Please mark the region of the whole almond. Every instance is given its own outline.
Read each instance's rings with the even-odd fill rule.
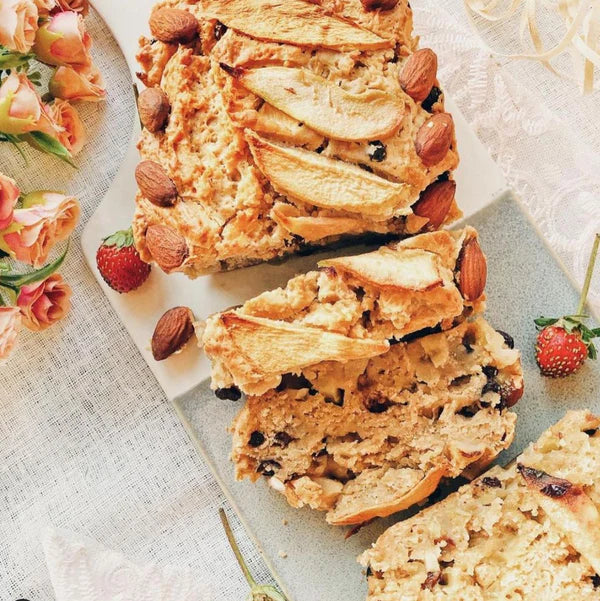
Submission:
[[[167,273],[168,273],[180,267],[188,255],[188,249],[185,239],[177,232],[168,226],[158,225],[150,225],[146,231],[146,245],[148,250],[158,265]]]
[[[429,229],[437,229],[441,226],[451,207],[455,196],[456,183],[450,179],[445,181],[437,181],[431,184],[422,192],[418,201],[412,208],[415,214],[429,219]]]
[[[473,238],[464,243],[459,260],[459,277],[458,275],[459,288],[464,298],[469,301],[474,301],[481,296],[485,288],[487,276],[487,264],[485,256],[482,251],[477,240]]]
[[[141,121],[144,127],[150,132],[155,133],[161,130],[165,127],[170,111],[170,103],[168,97],[159,87],[155,88],[147,88],[141,92],[138,98],[138,109]]]
[[[182,306],[173,308],[164,313],[157,323],[152,337],[151,346],[153,356],[156,361],[161,361],[167,358],[182,348],[187,343],[194,333],[193,320],[193,315],[191,310],[187,307]]]
[[[198,34],[198,21],[190,12],[183,10],[171,8],[160,8],[152,12],[149,22],[151,32],[153,37],[164,43],[187,43],[192,41]]]
[[[173,181],[169,177],[164,168],[159,164],[153,161],[146,160],[139,163],[135,171],[135,178],[141,192],[149,201],[158,206],[163,207],[168,207],[173,205],[177,199],[178,193],[177,189]]]
[[[424,48],[417,51],[410,56],[404,64],[399,77],[401,87],[415,102],[419,103],[426,99],[430,92],[436,81],[437,67],[437,55],[430,49]]]
[[[396,7],[399,0],[361,0],[364,10],[371,11],[379,9],[382,10],[390,10]]]
[[[415,147],[417,154],[425,166],[431,166],[440,162],[447,154],[452,144],[454,133],[454,125],[451,115],[447,113],[437,113],[425,122],[418,130],[415,141]]]

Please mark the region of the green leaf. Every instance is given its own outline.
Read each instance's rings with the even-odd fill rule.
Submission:
[[[593,334],[593,337],[597,337],[600,336],[600,328],[595,328],[591,330]]]
[[[114,233],[105,238],[102,243],[105,246],[110,247],[115,246],[118,248],[132,246],[134,243],[133,235],[131,227],[126,230],[121,230]]]
[[[68,252],[70,243],[67,243],[65,249],[60,257],[38,270],[23,274],[9,273],[0,275],[0,286],[3,286],[17,290],[26,285],[44,280],[55,272],[63,263]]]
[[[75,164],[72,161],[71,153],[57,140],[44,132],[39,131],[35,131],[20,136],[20,138],[39,150],[45,153],[53,155],[57,157],[71,166],[77,168]]]
[[[21,69],[19,68],[28,67],[30,61],[36,57],[31,53],[23,54],[8,49],[0,45],[0,70]]]
[[[595,347],[593,344],[589,344],[588,347],[588,357],[593,360],[596,360],[597,358],[597,352]]]
[[[534,322],[537,326],[541,328],[546,327],[550,325],[552,325],[558,322],[558,318],[549,318],[541,317],[536,319],[535,318]]]

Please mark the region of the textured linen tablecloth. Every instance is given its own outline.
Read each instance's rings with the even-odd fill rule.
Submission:
[[[216,510],[227,502],[206,466],[191,446],[175,414],[84,263],[77,234],[62,272],[74,289],[72,312],[63,322],[41,334],[24,333],[8,365],[0,368],[0,599],[54,600],[40,539],[48,524],[79,532],[139,563],[154,562],[194,568],[200,581],[208,581],[225,601],[242,600],[248,590],[227,546]],[[600,228],[600,93],[582,97],[574,84],[559,80],[537,63],[500,61],[492,57],[471,30],[460,0],[419,0],[413,3],[415,26],[424,44],[433,47],[439,56],[441,80],[516,189],[553,249],[577,282],[581,284],[593,233]],[[65,189],[81,199],[83,227],[114,178],[126,148],[135,114],[128,70],[115,42],[97,16],[89,17],[96,62],[105,75],[109,100],[104,104],[81,104],[91,141],[77,160],[78,172],[34,151],[28,152],[29,165],[7,147],[0,148],[0,171],[17,179],[24,191],[40,188]],[[269,580],[262,561],[234,519],[235,533],[257,579]],[[491,46],[514,49],[516,43],[502,24],[481,29]],[[600,277],[594,278],[591,300],[600,309]],[[122,199],[131,208],[132,198]]]

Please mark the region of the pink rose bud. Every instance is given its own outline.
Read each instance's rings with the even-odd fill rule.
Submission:
[[[0,306],[0,360],[6,359],[12,350],[16,342],[17,336],[21,326],[21,314],[18,307],[14,307]]]
[[[89,11],[89,0],[57,0],[57,6],[55,10],[66,11],[74,11],[86,16]]]
[[[37,7],[40,16],[47,16],[51,10],[56,9],[56,0],[33,0]]]
[[[49,106],[49,111],[58,127],[58,141],[74,156],[79,152],[87,140],[85,129],[81,119],[75,108],[67,101],[58,99],[53,104]]]
[[[0,233],[0,248],[18,260],[38,268],[46,262],[49,252],[55,244],[68,238],[77,223],[80,212],[79,204],[75,198],[51,191],[38,191],[26,195],[23,200],[23,208],[14,210],[13,221],[9,227]]]
[[[56,273],[51,275],[44,281],[21,287],[17,302],[18,306],[21,310],[25,327],[33,331],[42,331],[64,317],[70,307],[71,288],[63,279],[61,275]]]
[[[82,16],[75,12],[70,11],[57,13],[51,16],[49,20],[41,25],[36,34],[33,49],[38,59],[50,65],[63,66],[71,66],[81,68],[88,67],[92,64],[89,52],[92,43],[91,38],[85,29],[85,25]]]
[[[41,131],[55,137],[57,136],[56,128],[51,117],[44,106],[38,93],[24,73],[13,73],[5,79],[0,87],[0,132],[17,135],[33,131]]]
[[[84,100],[87,101],[100,101],[104,99],[106,93],[103,87],[103,81],[100,72],[93,65],[90,69],[84,70],[78,70],[68,67],[61,67],[56,69],[49,83],[49,88],[50,92],[54,97],[72,101]]]
[[[0,44],[11,50],[22,53],[29,52],[34,42],[36,32],[38,28],[38,10],[36,4],[31,0],[0,0]]]
[[[0,173],[0,230],[7,228],[13,220],[14,207],[19,197],[20,192],[14,180]]]

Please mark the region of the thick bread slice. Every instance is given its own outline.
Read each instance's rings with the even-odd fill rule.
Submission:
[[[355,524],[407,508],[429,496],[437,487],[442,477],[457,477],[485,457],[491,459],[512,442],[516,415],[507,409],[521,396],[523,384],[518,352],[508,347],[503,337],[482,320],[466,322],[450,330],[392,346],[388,352],[368,360],[355,360],[344,363],[326,362],[302,370],[298,376],[287,374],[277,388],[259,396],[250,396],[233,425],[233,459],[238,477],[256,480],[262,475],[296,507],[306,505],[327,512],[327,522],[337,525]]]
[[[455,232],[431,232],[363,255],[326,261],[321,270],[292,278],[285,288],[266,292],[246,302],[242,307],[212,316],[207,321],[202,340],[206,354],[212,361],[213,388],[226,388],[236,386],[245,393],[260,394],[278,385],[283,375],[325,361],[342,361],[381,354],[388,349],[387,342],[427,328],[447,329],[468,314],[483,309],[484,295],[470,301],[463,298],[459,289],[461,248],[478,237],[472,227]]]
[[[382,38],[368,30],[358,26],[351,21],[328,14],[319,4],[300,0],[204,0],[200,5],[204,17],[217,19],[228,27],[257,39],[301,46],[317,46],[334,49],[366,49],[370,50],[393,47],[393,41]]]
[[[600,481],[600,419],[586,411],[571,412],[546,432],[507,469],[495,467],[471,484],[417,515],[388,529],[371,548],[361,556],[360,562],[368,568],[369,601],[395,601],[399,599],[418,601],[438,601],[453,599],[476,601],[515,599],[548,601],[595,600],[600,599],[598,498]]]

